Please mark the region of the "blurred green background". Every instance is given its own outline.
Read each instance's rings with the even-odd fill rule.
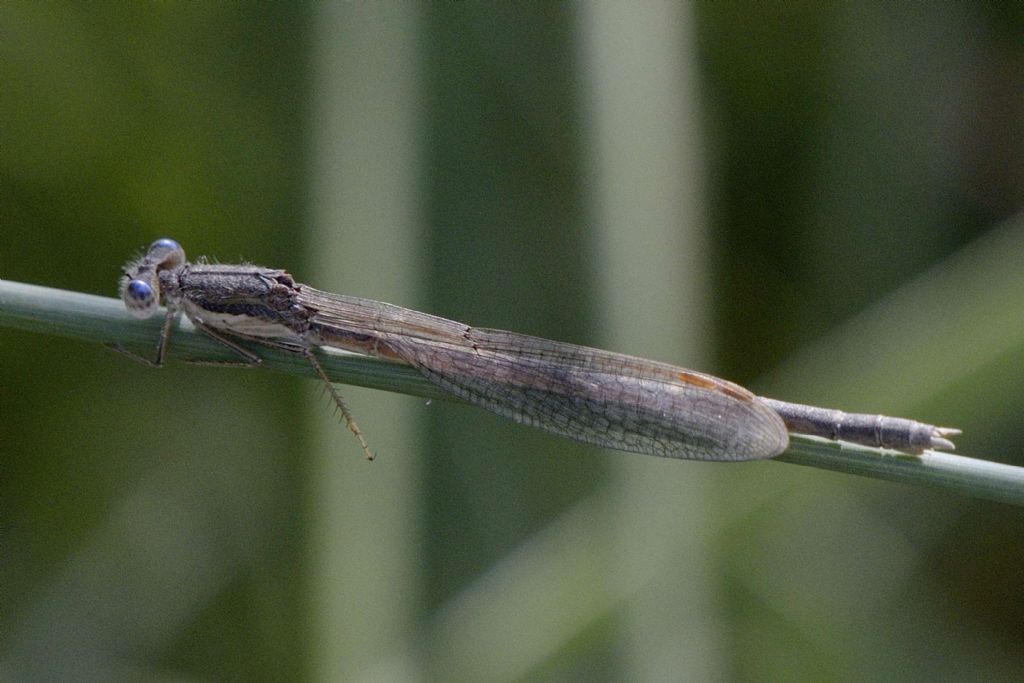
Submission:
[[[323,3],[4,3],[0,9],[0,278],[115,296],[120,265],[159,236],[172,236],[192,255],[284,267],[314,286],[419,308],[448,317],[647,356],[719,374],[777,398],[900,415],[963,428],[961,453],[1024,466],[1024,10],[1020,3]],[[173,365],[152,371],[97,346],[4,329],[0,335],[0,676],[8,680],[1021,680],[1024,676],[1024,512],[1008,506],[772,462],[732,466],[662,460],[566,443],[465,406],[342,387],[378,457],[369,465],[311,381],[258,372]]]

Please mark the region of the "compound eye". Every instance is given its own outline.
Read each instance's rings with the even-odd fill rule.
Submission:
[[[153,315],[157,308],[158,302],[157,293],[151,285],[143,280],[133,279],[124,287],[123,300],[128,311],[134,318],[144,319]]]
[[[146,261],[160,268],[172,268],[185,264],[185,254],[183,248],[175,240],[168,238],[161,238],[152,243],[149,248],[145,257]]]

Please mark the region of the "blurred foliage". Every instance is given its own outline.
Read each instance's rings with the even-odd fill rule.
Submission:
[[[723,678],[759,680],[1018,680],[1024,673],[1024,604],[1016,574],[1024,559],[1024,517],[1016,509],[774,464],[729,470],[601,452],[555,440],[459,405],[430,410],[419,454],[423,483],[422,534],[404,569],[421,583],[407,640],[380,648],[410,653],[412,677],[446,679],[511,657],[521,643],[537,638],[541,661],[507,669],[538,680],[632,678],[659,655],[628,638],[634,600],[658,604],[670,581],[710,587],[713,625],[707,670]],[[314,488],[301,401],[310,383],[270,375],[181,367],[155,372],[86,345],[0,329],[0,675],[13,680],[90,678],[303,680],[324,669],[309,641],[345,637],[310,633]],[[1024,15],[1020,3],[942,4],[701,3],[677,16],[696,40],[695,62],[705,161],[710,280],[716,373],[743,383],[755,378],[971,244],[1024,210]],[[310,146],[319,94],[311,82],[326,3],[56,3],[6,2],[0,10],[0,277],[113,295],[121,263],[158,236],[174,236],[190,253],[285,266],[302,278],[309,252]],[[416,9],[421,95],[422,306],[443,316],[584,343],[596,339],[602,315],[593,237],[580,24],[590,5],[437,3]],[[681,573],[652,575],[624,595],[600,584],[627,580],[599,507],[624,467],[666,480],[691,472],[711,482],[711,502],[687,521],[707,530],[699,545],[648,549]],[[900,405],[883,391],[865,409],[915,411],[914,416],[964,427],[972,453],[1023,465],[1024,344],[1018,337],[916,405]],[[482,651],[451,635],[484,633],[467,614],[507,627],[507,640]],[[590,618],[569,637],[548,639],[542,626],[573,610]],[[967,341],[971,330],[936,313],[935,334]],[[842,403],[843,387],[804,377],[805,401],[816,391]],[[487,589],[494,577],[518,577],[531,591],[510,595]],[[374,538],[389,534],[370,510],[351,527]],[[374,77],[375,57],[349,53],[345,68]],[[646,48],[601,37],[632,59]],[[358,174],[344,181],[355,193],[378,180]],[[705,641],[695,633],[671,633],[683,649]],[[1005,301],[1005,317],[1021,316],[1024,301]],[[339,429],[340,457],[358,457]],[[696,179],[679,177],[667,185],[683,193]],[[672,492],[651,491],[655,511]],[[619,227],[647,240],[641,225]],[[620,540],[646,530],[617,528]],[[353,617],[346,630],[372,628]],[[367,145],[388,149],[367,130]],[[526,609],[540,602],[547,621]],[[357,233],[357,221],[332,228]]]

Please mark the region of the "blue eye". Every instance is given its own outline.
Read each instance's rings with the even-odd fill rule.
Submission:
[[[162,250],[173,251],[182,249],[179,243],[172,239],[168,238],[162,238],[153,242],[149,247],[149,251],[159,248]]]
[[[133,300],[143,301],[144,300],[152,299],[153,295],[153,289],[149,284],[139,280],[132,280],[128,285],[126,289],[127,292]]]
[[[151,285],[141,280],[135,279],[128,282],[124,289],[123,298],[126,308],[132,316],[141,319],[150,317],[155,311],[157,307],[157,294]]]
[[[161,238],[152,243],[149,248],[145,257],[145,261],[155,266],[162,268],[172,268],[184,264],[186,260],[184,250],[175,240],[168,238]]]

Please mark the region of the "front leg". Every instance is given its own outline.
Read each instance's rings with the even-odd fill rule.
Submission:
[[[158,340],[154,359],[147,358],[116,343],[109,343],[105,344],[106,347],[123,354],[141,363],[150,367],[158,368],[163,366],[165,361],[167,347],[171,332],[171,327],[173,320],[177,315],[177,311],[170,307],[168,307]]]

